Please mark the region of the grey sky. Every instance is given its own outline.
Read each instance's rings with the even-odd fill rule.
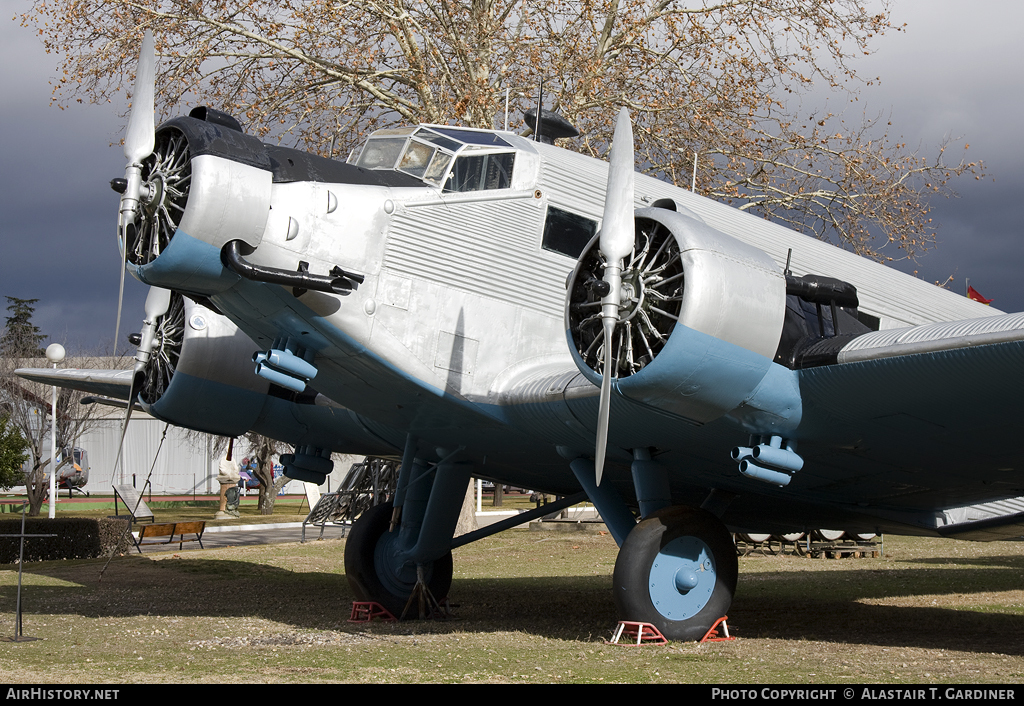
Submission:
[[[881,77],[880,85],[862,88],[857,102],[848,107],[849,115],[884,113],[891,116],[893,133],[930,156],[946,135],[969,142],[968,158],[986,162],[986,180],[963,179],[954,183],[960,199],[934,201],[941,245],[916,263],[900,263],[896,266],[932,282],[954,275],[953,290],[963,293],[965,278],[1003,311],[1024,311],[1024,291],[1017,272],[1024,262],[1024,246],[1015,215],[1021,192],[1021,149],[1017,125],[1024,84],[1017,33],[1024,20],[1024,4],[998,0],[968,5],[950,0],[901,0],[894,3],[893,20],[907,29],[878,39],[875,54],[854,64],[863,77]],[[47,55],[35,35],[8,18],[30,5],[26,0],[7,2],[8,17],[0,21],[0,52],[4,58],[0,72],[0,150],[4,167],[0,176],[0,295],[39,299],[35,321],[46,334],[77,349],[110,349],[114,331],[118,276],[118,254],[115,242],[117,196],[108,186],[109,179],[123,175],[124,161],[120,146],[109,146],[118,136],[117,105],[73,105],[62,111],[50,104],[50,80],[57,75],[58,57]],[[128,277],[123,332],[139,329],[146,288]],[[949,150],[949,160],[959,159],[963,141]],[[842,105],[832,98],[829,107],[835,113]]]

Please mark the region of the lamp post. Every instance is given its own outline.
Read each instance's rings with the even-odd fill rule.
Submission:
[[[57,400],[57,388],[55,384],[52,389],[51,414],[51,452],[50,467],[48,517],[54,520],[57,499],[56,486],[56,444],[57,422],[56,404]],[[53,364],[54,370],[65,357],[65,349],[61,344],[53,343],[46,348],[46,358]]]

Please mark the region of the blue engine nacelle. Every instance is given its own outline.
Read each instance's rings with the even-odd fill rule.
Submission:
[[[619,322],[612,343],[614,389],[623,396],[698,423],[706,423],[731,413],[748,427],[761,433],[792,429],[799,420],[799,395],[792,372],[772,362],[780,340],[786,309],[786,280],[780,268],[768,254],[711,228],[693,213],[650,208],[635,213],[636,246],[624,266]],[[595,236],[582,255],[569,283],[565,317],[570,349],[582,374],[599,386],[606,349],[601,320],[603,259]]]

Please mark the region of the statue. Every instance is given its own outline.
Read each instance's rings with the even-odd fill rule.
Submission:
[[[238,510],[239,502],[239,493],[237,485],[240,479],[239,465],[232,459],[233,439],[230,439],[226,458],[220,461],[217,479],[220,484],[220,509],[215,515],[215,519],[226,519],[237,518],[241,515]]]

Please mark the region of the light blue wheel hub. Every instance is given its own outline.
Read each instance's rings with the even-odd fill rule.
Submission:
[[[416,566],[411,562],[400,562],[396,557],[399,546],[399,532],[385,532],[378,541],[374,551],[374,562],[377,575],[381,583],[393,596],[405,596],[409,595],[416,582]]]
[[[649,576],[649,592],[653,605],[660,614],[671,620],[686,620],[697,614],[707,605],[713,594],[717,579],[713,554],[707,545],[699,538],[692,536],[683,536],[672,540],[663,547],[653,561]]]

